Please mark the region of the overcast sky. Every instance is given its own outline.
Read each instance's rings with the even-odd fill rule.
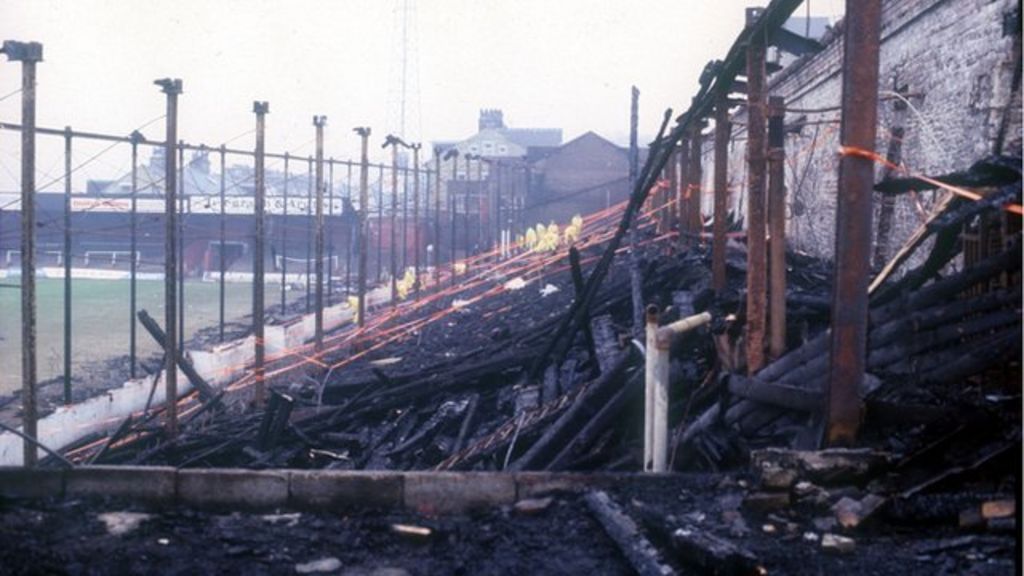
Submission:
[[[396,101],[399,58],[396,41],[395,0],[248,0],[4,0],[0,5],[1,39],[43,42],[45,61],[38,66],[38,125],[125,134],[163,114],[165,101],[153,79],[170,76],[183,79],[179,133],[188,142],[216,145],[238,136],[232,146],[252,147],[252,100],[269,100],[267,150],[311,154],[312,115],[327,114],[327,155],[345,159],[358,153],[358,139],[351,130],[356,125],[372,126],[371,156],[381,157],[380,144],[389,127],[389,101]],[[461,139],[475,132],[479,108],[501,108],[509,127],[562,127],[566,141],[590,129],[624,145],[628,134],[629,87],[634,84],[641,88],[641,137],[651,139],[665,107],[680,112],[696,90],[699,74],[708,60],[722,58],[743,25],[745,7],[759,2],[748,0],[411,0],[407,134],[423,141]],[[3,61],[0,66],[1,121],[20,122],[20,96],[20,65]],[[17,188],[18,137],[0,132],[0,190]],[[75,179],[111,177],[128,165],[127,146],[120,146],[87,165]],[[60,139],[40,137],[40,178],[61,172]],[[811,14],[833,16],[841,10],[842,0],[814,0]],[[76,143],[76,166],[103,147]],[[163,139],[163,122],[155,122],[142,132],[151,139]]]

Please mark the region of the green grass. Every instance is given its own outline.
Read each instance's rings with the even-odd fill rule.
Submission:
[[[129,354],[129,309],[130,283],[125,280],[105,280],[75,279],[72,288],[72,373],[89,363]],[[37,280],[37,360],[39,380],[44,381],[63,374],[63,279],[41,279]],[[7,393],[21,387],[21,326],[20,291],[17,278],[0,281],[0,393]],[[185,327],[189,336],[200,329],[217,326],[219,312],[218,283],[195,281],[185,283],[186,308]],[[164,323],[163,281],[137,281],[137,307],[148,311],[162,327]],[[240,321],[251,312],[251,284],[226,283],[225,312],[226,321]],[[137,327],[137,354],[140,359],[159,352],[155,343],[139,323]],[[267,284],[266,300],[268,306],[280,303],[280,285]],[[304,290],[289,294],[295,298],[304,295]]]

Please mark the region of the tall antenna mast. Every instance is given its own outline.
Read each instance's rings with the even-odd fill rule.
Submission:
[[[389,90],[387,118],[388,131],[406,141],[418,141],[420,134],[420,104],[418,60],[418,43],[416,7],[416,0],[394,0],[391,75]]]

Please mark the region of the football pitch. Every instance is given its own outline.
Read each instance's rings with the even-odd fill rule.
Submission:
[[[126,280],[74,279],[72,285],[72,375],[87,364],[129,355],[130,282]],[[63,374],[63,279],[37,278],[37,353],[38,381],[45,381]],[[21,387],[21,328],[20,285],[16,277],[0,281],[0,395]],[[185,328],[189,337],[199,330],[217,325],[219,314],[219,286],[216,282],[186,281],[185,286],[186,315]],[[225,322],[244,321],[251,314],[252,298],[252,285],[248,283],[225,283]],[[161,280],[139,280],[137,284],[137,308],[147,310],[162,327],[164,323],[163,284]],[[156,344],[141,325],[137,324],[136,333],[138,359],[144,359],[159,352]],[[267,307],[280,303],[280,285],[268,284],[266,288]],[[289,301],[304,296],[305,290],[289,292]]]

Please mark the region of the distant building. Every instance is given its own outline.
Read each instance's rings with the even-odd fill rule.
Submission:
[[[548,148],[560,146],[562,142],[562,130],[553,128],[510,128],[505,125],[502,111],[498,109],[482,109],[479,116],[477,133],[461,141],[437,141],[433,143],[435,150],[439,150],[443,153],[454,148],[458,151],[460,160],[456,167],[456,180],[477,179],[477,171],[474,166],[467,178],[464,156],[468,154],[492,158],[525,158],[532,148]],[[445,161],[442,165],[442,180],[450,180],[452,174],[450,161]],[[488,171],[485,166],[483,173],[486,179]]]
[[[564,223],[576,214],[585,215],[605,208],[628,198],[629,190],[628,174],[629,170],[628,151],[593,132],[589,131],[560,147],[537,150],[528,164],[530,179],[525,206],[525,219],[527,224],[555,222]]]

